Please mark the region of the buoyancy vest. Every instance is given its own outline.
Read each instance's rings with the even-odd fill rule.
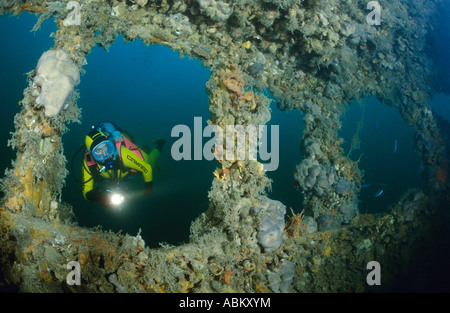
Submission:
[[[121,155],[121,145],[124,144],[126,148],[132,151],[140,158],[145,161],[140,148],[125,136],[123,136],[123,141],[116,141],[116,148],[118,152],[119,159],[122,160]],[[136,172],[136,170],[132,169],[129,170],[132,172]]]

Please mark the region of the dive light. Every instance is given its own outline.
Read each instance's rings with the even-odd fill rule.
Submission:
[[[119,188],[114,189],[116,190],[106,190],[111,193],[110,194],[109,196],[110,202],[113,206],[119,206],[124,203],[125,198]]]

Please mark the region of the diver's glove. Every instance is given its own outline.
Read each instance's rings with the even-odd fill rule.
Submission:
[[[108,193],[106,189],[102,187],[97,187],[92,190],[86,193],[86,199],[90,201],[95,201],[100,203],[103,207],[107,207],[109,204],[109,199],[107,195],[107,193]]]
[[[146,182],[145,185],[144,195],[147,196],[151,196],[153,193],[153,183],[151,180],[150,182]]]
[[[160,138],[155,140],[154,139],[154,143],[156,147],[156,149],[158,149],[162,154],[162,151],[166,142],[166,139],[164,138]]]

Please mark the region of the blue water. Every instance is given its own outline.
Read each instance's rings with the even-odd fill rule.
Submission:
[[[345,156],[349,154],[352,139],[358,129],[358,125],[362,120],[362,125],[359,135],[361,141],[360,149],[356,149],[349,155],[354,162],[360,159],[359,167],[364,173],[359,199],[360,201],[359,207],[360,213],[378,213],[384,210],[396,202],[401,194],[410,188],[423,187],[423,183],[419,171],[419,161],[413,147],[413,138],[414,132],[413,128],[406,124],[398,111],[379,102],[376,97],[369,97],[359,104],[355,101],[351,103],[342,119],[343,126],[339,133],[344,139],[343,147]],[[375,196],[383,189],[383,194],[377,197]]]
[[[300,147],[300,140],[304,129],[303,116],[297,109],[289,112],[284,112],[278,109],[276,105],[276,99],[273,99],[271,106],[272,110],[271,119],[267,124],[270,128],[271,125],[279,125],[279,164],[276,171],[267,172],[267,176],[272,180],[272,191],[268,196],[283,202],[290,212],[289,208],[292,208],[295,213],[301,213],[303,197],[294,187],[293,183],[293,175],[296,166],[302,158]]]
[[[139,41],[124,43],[120,36],[108,51],[96,46],[88,56],[78,89],[80,93],[78,105],[82,110],[82,123],[69,125],[70,131],[63,136],[64,149],[70,170],[74,154],[74,171],[68,176],[63,193],[63,201],[72,204],[79,225],[89,227],[100,225],[106,230],[120,231],[134,235],[141,229],[143,238],[149,246],[156,246],[161,242],[176,244],[188,240],[190,223],[208,208],[208,193],[213,178],[212,171],[221,164],[216,161],[174,161],[170,154],[170,147],[177,138],[171,138],[171,131],[174,126],[183,124],[193,128],[194,117],[202,117],[204,127],[209,118],[208,99],[204,86],[211,72],[198,61],[179,57],[177,53],[164,46],[154,45],[148,47]],[[397,201],[401,193],[409,188],[421,185],[417,158],[413,148],[413,131],[401,118],[396,110],[381,104],[374,98],[364,99],[363,107],[353,102],[342,119],[343,126],[339,134],[345,139],[343,147],[347,154],[359,121],[363,118],[363,126],[360,133],[361,147],[349,156],[355,161],[361,156],[360,167],[365,173],[363,184],[371,185],[361,190],[360,201],[360,213],[384,211]],[[84,201],[81,194],[81,188],[72,175],[80,179],[82,157],[75,153],[84,143],[85,135],[93,124],[109,119],[134,136],[138,145],[151,145],[154,139],[163,137],[168,140],[160,160],[161,171],[154,179],[155,194],[149,198],[142,197],[143,181],[141,177],[130,180],[127,186],[136,195],[127,197],[126,205],[120,212],[103,208],[97,204]],[[0,86],[3,107],[0,140],[0,144],[5,147],[14,128],[13,117],[20,109],[18,103],[23,97],[23,91],[26,86],[26,72],[34,69],[41,54],[52,46],[53,39],[48,36],[56,30],[55,22],[48,20],[36,34],[29,32],[37,20],[36,16],[26,13],[17,18],[0,16],[0,34],[3,42],[0,61]],[[296,212],[301,212],[303,196],[292,185],[294,167],[301,161],[300,140],[304,127],[302,114],[298,111],[286,112],[278,111],[275,99],[272,104],[272,119],[268,125],[280,125],[280,162],[277,171],[267,173],[273,181],[270,197],[281,201]],[[1,171],[11,167],[11,159],[15,159],[15,152],[8,148],[2,150],[0,161]],[[381,187],[384,193],[375,199],[374,195]],[[397,139],[397,151],[393,150]]]

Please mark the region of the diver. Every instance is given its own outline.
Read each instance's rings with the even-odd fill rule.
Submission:
[[[153,194],[153,176],[154,170],[157,166],[157,162],[165,144],[165,139],[158,139],[154,141],[156,147],[152,151],[146,146],[139,148],[134,142],[134,138],[128,133],[121,129],[111,122],[102,122],[96,126],[86,135],[85,142],[86,147],[82,170],[83,176],[83,195],[86,200],[91,201],[98,201],[104,208],[113,205],[120,205],[124,199],[121,189],[120,184],[123,180],[133,175],[142,175],[145,183],[144,195],[148,196]],[[108,189],[100,186],[94,188],[94,182],[100,182],[108,179]]]

